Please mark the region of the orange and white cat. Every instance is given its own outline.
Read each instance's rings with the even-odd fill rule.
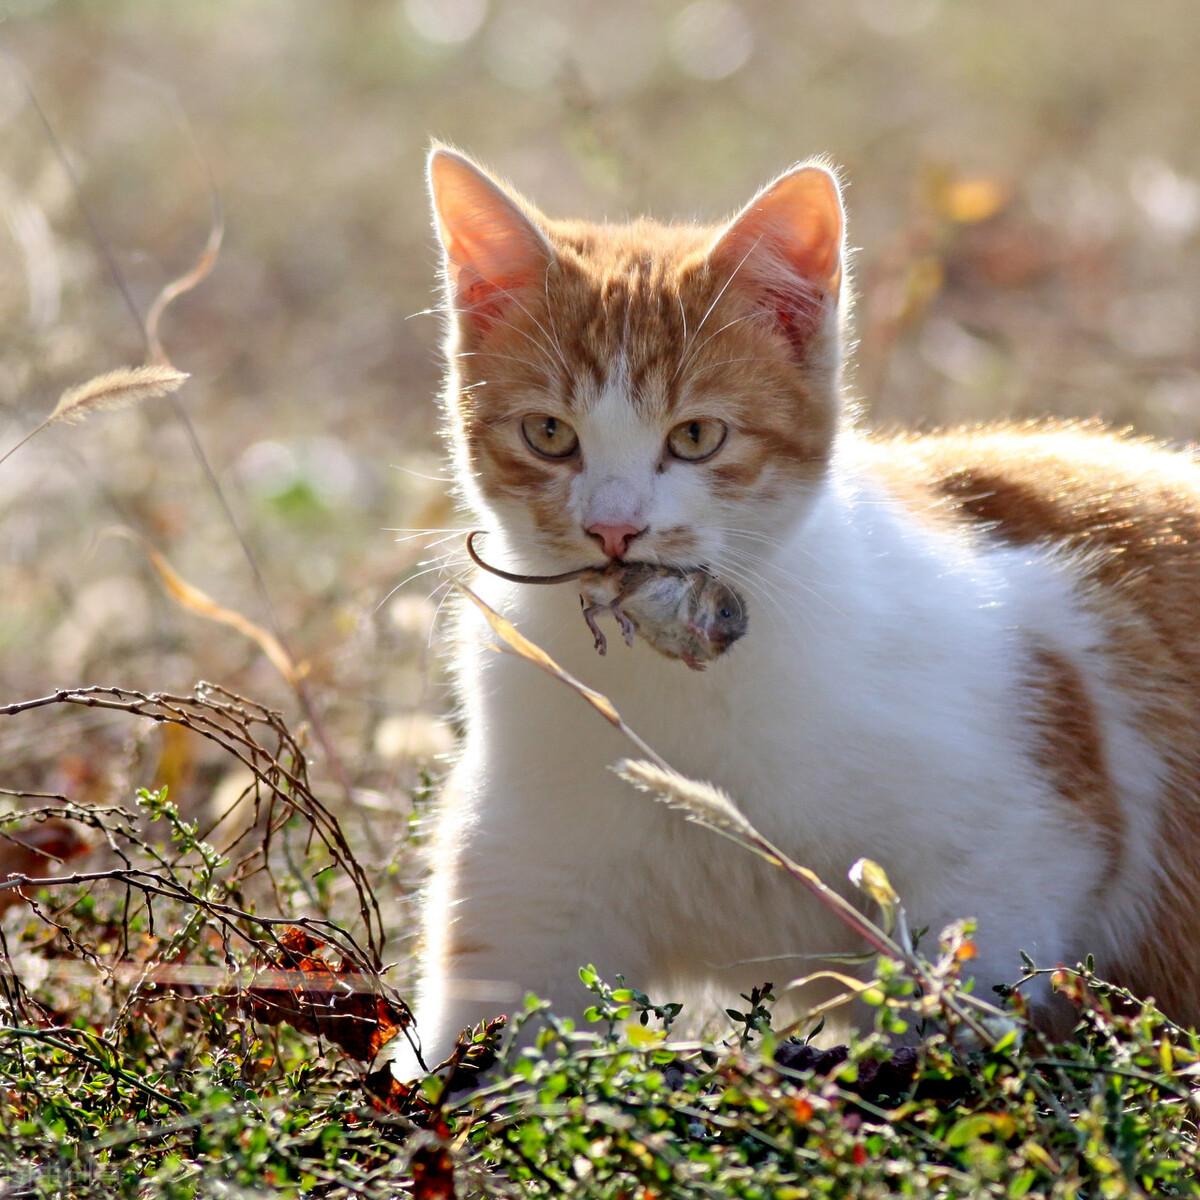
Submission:
[[[1022,948],[1046,965],[1094,953],[1099,968],[1192,1022],[1200,1015],[1200,472],[1191,457],[1084,425],[1008,425],[887,439],[856,427],[841,386],[848,293],[843,210],[837,178],[821,163],[789,169],[724,225],[551,221],[460,153],[436,147],[428,166],[450,311],[446,415],[459,487],[494,561],[521,572],[557,572],[608,556],[709,568],[753,598],[750,632],[701,676],[640,644],[598,659],[570,588],[527,588],[480,576],[479,592],[576,675],[612,698],[631,725],[681,771],[724,787],[768,837],[835,886],[863,854],[884,864],[917,927],[977,917],[979,989],[1016,977]],[[664,995],[729,999],[761,979],[785,980],[810,969],[794,957],[849,949],[847,932],[779,873],[632,791],[608,769],[630,747],[561,685],[516,658],[485,652],[486,630],[464,614],[456,662],[467,737],[444,794],[433,847],[417,1017],[428,1056],[441,1057],[461,1027],[507,1008],[528,988],[570,1013],[588,1002],[576,972],[584,961]]]

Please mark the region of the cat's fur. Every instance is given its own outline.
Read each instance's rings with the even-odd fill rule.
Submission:
[[[458,480],[495,560],[524,571],[561,571],[597,559],[593,522],[645,525],[628,557],[715,568],[754,601],[750,634],[699,675],[638,645],[597,658],[571,589],[525,588],[480,575],[477,589],[572,672],[613,699],[628,722],[680,771],[722,785],[770,838],[837,887],[859,855],[881,862],[919,927],[976,916],[980,989],[1017,975],[1019,947],[1048,965],[1094,952],[1099,970],[1159,999],[1180,1020],[1200,1019],[1200,472],[1190,457],[1085,425],[1044,423],[885,439],[853,426],[840,384],[847,290],[841,191],[823,164],[785,172],[724,227],[550,221],[462,156],[438,147],[429,165],[451,313],[446,408]],[[432,852],[417,1027],[435,1059],[464,1025],[508,1008],[529,988],[569,1013],[587,1002],[576,971],[584,960],[672,998],[715,990],[725,1002],[766,977],[779,983],[814,968],[803,956],[852,948],[849,933],[777,871],[635,793],[608,769],[630,746],[557,682],[515,658],[486,651],[482,625],[464,615],[456,657],[467,738],[444,792]],[[668,429],[691,417],[722,418],[730,428],[725,446],[704,463],[675,462],[662,449]],[[574,425],[582,452],[569,461],[544,461],[521,440],[520,417],[545,412]]]

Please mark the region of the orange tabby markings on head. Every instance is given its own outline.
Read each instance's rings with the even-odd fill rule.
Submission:
[[[452,413],[477,464],[486,456],[491,468],[479,477],[484,491],[553,495],[562,534],[566,480],[535,469],[512,433],[515,420],[536,405],[568,415],[590,408],[617,361],[623,361],[630,405],[641,414],[665,422],[694,410],[736,426],[746,435],[744,448],[712,466],[719,494],[733,499],[758,485],[767,467],[810,482],[823,473],[837,422],[835,398],[809,375],[804,355],[813,352],[812,370],[822,379],[829,354],[815,344],[822,305],[835,305],[841,285],[842,216],[835,183],[822,168],[801,169],[760,193],[727,227],[660,226],[646,220],[619,227],[550,219],[452,154],[432,159],[431,176],[447,251],[447,272],[460,310],[472,315],[458,326],[454,364],[457,398]],[[823,214],[819,225],[788,224],[804,202]],[[547,511],[539,523],[550,534],[556,523]]]

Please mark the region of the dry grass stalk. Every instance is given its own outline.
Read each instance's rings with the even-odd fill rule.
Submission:
[[[490,606],[469,587],[458,580],[452,580],[453,585],[480,610],[492,631],[500,638],[502,645],[496,648],[519,656],[571,688],[607,721],[624,734],[652,762],[666,772],[671,768],[638,734],[627,725],[613,704],[606,696],[584,684],[559,664],[539,646],[529,640],[506,618]]]
[[[46,424],[63,422],[75,424],[95,412],[116,410],[175,392],[189,376],[170,366],[144,365],[136,367],[123,367],[97,376],[83,384],[65,390],[53,411],[47,419]]]
[[[671,807],[683,811],[690,819],[742,841],[752,843],[757,832],[725,792],[711,784],[690,779],[671,769],[664,769],[650,762],[625,759],[616,764],[615,770],[620,777],[642,791],[660,798]]]
[[[0,55],[13,67],[30,104],[39,119],[52,150],[67,177],[92,240],[128,310],[145,345],[147,361],[160,369],[174,370],[159,335],[159,323],[173,301],[197,287],[214,269],[224,238],[223,208],[211,169],[200,150],[193,130],[177,99],[170,93],[174,110],[208,180],[212,216],[208,239],[196,262],[186,273],[164,285],[145,318],[143,317],[84,192],[76,170],[20,64],[0,50]],[[173,395],[170,400],[195,456],[242,551],[273,630],[271,638],[282,654],[276,665],[285,660],[290,666],[296,661],[287,647],[287,639],[277,617],[272,600],[258,563],[183,405]],[[348,806],[352,799],[349,776],[300,670],[286,673]],[[46,426],[46,421],[0,458],[0,464]],[[371,825],[367,824],[368,836],[374,837]]]
[[[24,887],[69,887],[88,880],[113,880],[147,895],[201,909],[233,938],[264,952],[276,943],[276,930],[286,926],[302,927],[332,946],[355,970],[370,975],[380,969],[384,933],[382,919],[368,875],[357,859],[334,812],[325,806],[310,786],[306,755],[280,713],[211,683],[201,683],[190,696],[99,686],[64,689],[24,702],[0,704],[0,717],[15,717],[52,706],[64,705],[126,713],[141,720],[185,729],[219,747],[249,771],[254,778],[233,806],[248,805],[252,815],[243,829],[230,828],[215,850],[230,860],[223,876],[229,884],[226,903],[195,892],[190,868],[163,858],[141,838],[138,818],[122,808],[73,803],[62,796],[46,807],[0,812],[0,831],[16,820],[27,831],[31,823],[60,818],[96,831],[122,862],[119,868],[37,878],[34,885],[22,874],[0,880],[0,893]],[[323,844],[333,866],[350,884],[366,938],[362,947],[349,932],[326,918],[293,916],[269,918],[245,911],[236,900],[238,886],[262,874],[282,910],[287,901],[274,876],[273,843],[293,818],[307,826],[307,840]],[[197,835],[207,839],[228,813]],[[144,861],[140,864],[120,849],[135,849]],[[250,936],[257,929],[268,937],[261,945]],[[256,843],[250,834],[254,829],[262,834]],[[127,930],[120,944],[130,944]],[[0,937],[0,960],[5,951]]]
[[[145,365],[136,367],[122,367],[95,377],[63,392],[53,411],[0,458],[0,465],[36,435],[49,426],[62,423],[75,424],[98,412],[123,409],[150,399],[160,398],[178,390],[189,375],[170,366]]]

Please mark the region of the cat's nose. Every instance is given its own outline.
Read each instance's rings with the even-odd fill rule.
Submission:
[[[610,558],[619,559],[624,556],[631,541],[645,531],[645,527],[639,527],[629,524],[612,524],[596,523],[587,527],[587,533],[599,541],[604,551]]]

